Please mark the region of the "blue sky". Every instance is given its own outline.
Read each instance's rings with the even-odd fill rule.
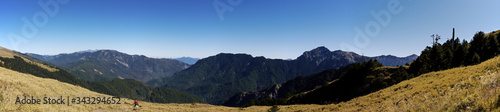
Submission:
[[[325,46],[331,50],[348,50],[369,56],[384,55],[390,54],[398,56],[406,56],[419,53],[432,42],[430,35],[435,34],[441,35],[443,40],[451,37],[452,28],[456,28],[456,35],[461,39],[470,40],[477,31],[489,32],[500,29],[500,17],[497,6],[500,2],[496,0],[480,0],[476,1],[464,0],[361,0],[243,0],[238,4],[231,4],[226,0],[62,0],[58,2],[54,0],[0,0],[0,46],[19,51],[42,54],[49,54],[68,53],[92,49],[112,49],[131,54],[138,54],[160,58],[171,58],[187,56],[191,57],[202,58],[221,53],[243,53],[270,58],[294,59],[304,52],[320,46]],[[390,13],[391,20],[384,26],[369,12],[373,11],[377,13],[389,10],[388,4],[399,2],[400,13]],[[365,26],[377,23],[380,27],[368,27],[373,31],[379,31],[368,37],[369,41],[356,39],[355,27],[365,31]],[[57,3],[58,11],[52,16],[41,7],[37,2]],[[223,20],[219,16],[213,4],[218,1],[233,9],[222,14]],[[29,22],[33,22],[33,16],[40,26],[33,25],[37,31],[35,35],[32,30],[27,30],[23,17]],[[10,37],[14,37],[25,41],[10,41]],[[352,45],[349,49],[340,45]],[[19,36],[9,36],[9,34],[14,34]],[[56,9],[51,5],[50,10]]]

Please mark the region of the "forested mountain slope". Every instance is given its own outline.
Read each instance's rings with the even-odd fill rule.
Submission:
[[[305,52],[295,60],[267,59],[264,57],[255,57],[245,54],[231,54],[223,53],[200,60],[189,68],[176,73],[174,76],[147,82],[150,85],[167,87],[187,92],[199,96],[207,102],[213,104],[221,104],[230,97],[236,93],[247,91],[255,91],[266,88],[272,85],[281,83],[299,76],[308,75],[321,72],[321,71],[345,66],[358,61],[367,60],[371,59],[371,57],[362,56],[352,52],[339,51],[331,51],[324,47],[319,47]],[[402,60],[399,58],[387,59],[385,60]]]
[[[109,81],[116,78],[125,79],[132,79],[144,82],[154,79],[166,77],[170,76],[174,73],[189,67],[189,65],[180,61],[172,59],[161,59],[151,58],[141,55],[130,55],[120,52],[113,50],[98,50],[94,51],[82,51],[68,54],[50,55],[40,55],[31,53],[27,53],[27,55],[34,57],[43,61],[45,61],[67,69],[71,73],[82,79],[89,81]]]

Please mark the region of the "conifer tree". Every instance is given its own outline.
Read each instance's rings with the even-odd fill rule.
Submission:
[[[486,59],[488,59],[492,58],[496,56],[500,49],[498,48],[499,44],[498,46],[498,40],[493,36],[495,35],[489,35],[488,38],[488,42],[486,48],[487,46]]]
[[[480,57],[477,53],[473,53],[473,56],[471,60],[471,64],[478,64],[480,61]]]

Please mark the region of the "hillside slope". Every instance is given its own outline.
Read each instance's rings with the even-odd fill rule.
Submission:
[[[226,106],[237,107],[245,106],[250,101],[258,101],[272,99],[290,97],[288,96],[311,90],[326,83],[334,80],[339,78],[341,74],[346,71],[348,67],[340,67],[336,69],[331,69],[320,72],[320,73],[307,76],[299,76],[295,78],[282,83],[271,86],[262,90],[257,91],[253,92],[241,92],[234,95],[227,100],[222,105]]]
[[[271,86],[270,89],[266,89],[256,92],[247,92],[236,94],[223,105],[232,106],[268,105],[266,106],[278,105],[301,104],[327,104],[348,101],[353,98],[365,95],[385,88],[414,77],[406,73],[408,66],[392,67],[384,66],[376,60],[371,60],[361,63],[356,63],[336,69],[323,71],[321,73],[308,76],[299,77],[281,84]],[[305,92],[309,93],[305,95],[296,96],[296,94],[302,93]]]
[[[313,104],[303,105],[292,105],[276,106],[281,111],[460,111],[499,111],[500,101],[500,84],[499,80],[500,62],[500,57],[496,57],[478,65],[456,68],[448,70],[428,73],[412,79],[400,83],[382,90],[338,104],[320,105]],[[130,111],[133,109],[131,104],[133,100],[123,99],[124,104],[116,105],[73,105],[69,106],[63,105],[17,105],[13,103],[16,97],[24,95],[39,97],[49,96],[53,97],[62,96],[69,96],[73,97],[80,96],[109,96],[93,92],[86,89],[57,81],[52,79],[40,78],[27,74],[20,73],[0,67],[0,104],[6,104],[0,107],[0,111],[101,111]],[[141,111],[266,111],[273,107],[265,106],[255,106],[244,108],[234,108],[193,103],[194,104],[161,104],[141,102]]]
[[[355,98],[349,101],[337,104],[323,105],[311,105],[306,108],[301,108],[305,110],[319,110],[342,111],[428,111],[499,111],[500,103],[500,72],[500,57],[496,57],[477,65],[457,68],[441,71],[428,73],[381,90],[361,97]]]
[[[76,77],[62,69],[56,66],[51,65],[23,54],[10,50],[4,48],[0,50],[0,67],[2,67],[19,72],[33,75],[38,77],[55,79],[59,81],[79,86],[97,92],[120,97],[134,98],[135,99],[163,103],[180,103],[203,102],[195,96],[182,92],[168,88],[154,87],[146,85],[141,82],[129,79],[124,80],[122,79],[115,79],[111,81],[99,82],[92,82],[84,81]]]
[[[43,62],[39,60],[37,60],[31,57],[24,55],[21,54],[21,53],[8,49],[4,48],[0,46],[0,57],[7,58],[14,58],[15,56],[19,57],[28,63],[33,64],[39,67],[47,70],[52,72],[59,71],[53,67],[51,67],[47,65],[42,64]],[[2,62],[1,60],[0,62]]]
[[[288,101],[283,103],[288,104],[323,104],[336,103],[350,100],[354,98],[368,94],[391,86],[405,80],[413,78],[413,76],[407,74],[406,71],[407,67],[385,67],[383,66],[375,60],[375,61],[370,60],[366,62],[353,64],[349,69],[342,73],[342,76],[338,79],[311,91],[304,95],[300,95],[297,97],[293,97]]]
[[[290,61],[275,59],[267,59],[264,57],[252,57],[251,55],[243,54],[219,54],[201,60],[187,69],[176,73],[174,76],[148,82],[147,84],[166,87],[179,90],[193,94],[198,96],[208,103],[213,104],[221,104],[228,98],[236,93],[246,91],[253,91],[263,89],[275,84],[277,84],[296,77],[297,76],[306,75],[319,72],[331,68],[335,68],[352,63],[352,58],[345,59],[342,57],[331,59],[319,59],[327,57],[315,57],[310,60],[305,58],[294,61]]]
[[[305,52],[295,60],[267,59],[264,57],[256,57],[246,54],[229,54],[223,53],[205,58],[200,60],[189,68],[178,72],[174,76],[150,81],[145,84],[166,87],[190,93],[198,96],[208,103],[213,104],[221,104],[234,94],[247,91],[255,91],[267,88],[272,85],[281,83],[299,76],[314,74],[329,69],[333,69],[363,60],[368,60],[372,58],[383,58],[385,62],[404,64],[409,62],[417,56],[415,55],[404,58],[400,58],[392,56],[368,57],[362,56],[352,52],[339,51],[331,51],[325,47],[319,47]]]
[[[21,73],[0,67],[0,105],[0,111],[73,111],[130,111],[134,110],[133,105],[133,100],[124,98],[121,98],[121,104],[72,104],[69,106],[65,105],[45,104],[15,104],[17,97],[32,96],[36,98],[51,97],[60,97],[60,96],[73,98],[74,97],[111,97],[111,96],[94,92],[84,88],[52,79],[45,78],[41,78],[28,74]],[[140,101],[141,108],[136,109],[140,111],[238,111],[243,110],[264,111],[269,108],[254,107],[245,109],[224,107],[222,106],[216,106],[205,104],[191,103],[193,104],[159,104]]]

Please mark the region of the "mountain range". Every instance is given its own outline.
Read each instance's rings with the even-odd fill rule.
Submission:
[[[269,111],[273,110],[286,111],[409,111],[413,110],[418,111],[499,111],[500,98],[498,94],[499,88],[498,78],[500,77],[497,71],[500,70],[500,58],[498,56],[476,65],[466,66],[435,72],[427,73],[414,78],[386,88],[342,103],[319,105],[290,105],[268,106],[255,106],[243,108],[235,108],[202,104],[197,103],[183,104],[169,103],[171,104],[161,104],[145,102],[141,102],[142,107],[138,111],[163,111],[167,110],[172,111]],[[0,69],[0,90],[0,104],[4,104],[0,109],[0,111],[103,111],[132,111],[130,104],[134,99],[122,98],[122,104],[108,105],[99,104],[90,106],[84,105],[58,106],[59,105],[29,105],[29,106],[14,104],[16,96],[21,96],[25,95],[40,98],[48,96],[87,96],[112,97],[107,95],[96,93],[88,89],[65,82],[48,78],[41,78],[32,74],[23,73],[17,72],[22,70],[13,70],[3,66]],[[53,72],[63,70],[43,63],[39,63],[39,60],[31,60],[29,56],[16,54],[11,54],[15,51],[6,51],[0,47],[0,57],[10,59],[17,57],[31,66]],[[6,60],[0,61],[3,64],[14,64]],[[331,69],[324,72],[331,73],[337,69]],[[298,77],[294,79],[306,78],[304,77]]]
[[[391,65],[403,65],[410,62],[417,57],[416,55],[400,58],[393,56],[388,56],[370,57],[362,56],[352,52],[347,52],[338,50],[333,52],[325,47],[319,47],[305,52],[295,60],[267,59],[264,57],[253,57],[247,54],[233,54],[223,53],[199,60],[197,63],[186,69],[178,72],[172,76],[159,79],[151,80],[145,84],[156,86],[160,86],[175,89],[193,94],[198,96],[208,103],[215,104],[221,104],[234,94],[245,91],[254,91],[266,88],[272,85],[280,83],[294,78],[298,76],[308,75],[335,68],[361,61],[372,59],[385,59],[380,63]]]
[[[250,102],[272,99],[289,97],[291,95],[297,94],[303,92],[311,90],[328,82],[338,79],[343,72],[348,71],[346,70],[351,66],[349,65],[345,66],[334,69],[329,69],[316,74],[309,75],[305,76],[299,76],[295,78],[279,84],[273,85],[267,88],[257,91],[251,92],[240,92],[234,95],[222,104],[223,106],[239,107],[246,106]]]
[[[476,33],[470,43],[466,41],[460,42],[460,39],[448,40],[444,44],[434,43],[433,47],[428,46],[422,52],[421,56],[411,63],[403,66],[391,67],[384,66],[376,60],[386,61],[382,59],[373,58],[366,62],[353,64],[335,69],[326,70],[318,74],[302,77],[298,77],[280,84],[274,85],[262,90],[254,92],[245,92],[237,93],[222,105],[231,106],[274,105],[309,104],[325,104],[345,102],[357,97],[363,96],[383,89],[418,76],[425,73],[470,65],[474,65],[481,62],[481,60],[487,60],[496,56],[500,50],[498,49],[499,45],[497,39],[500,35],[496,30],[494,32],[486,34],[483,32]],[[403,88],[399,88],[394,90],[403,89],[407,89],[408,85]],[[389,56],[382,56],[386,58]],[[323,82],[324,84],[318,83]]]
[[[164,103],[180,103],[203,102],[198,98],[190,94],[183,92],[167,88],[158,87],[154,87],[146,85],[141,82],[135,80],[129,79],[114,79],[111,81],[91,82],[83,80],[66,71],[66,70],[43,61],[36,59],[24,54],[15,51],[0,47],[0,67],[27,74],[30,74],[37,77],[54,79],[62,82],[86,88],[92,91],[115,96],[120,97],[128,98],[145,101]]]
[[[142,107],[136,110],[133,110],[130,104],[134,99],[122,98],[121,100],[122,104],[105,105],[101,103],[96,105],[73,105],[69,106],[49,105],[32,105],[28,106],[15,104],[16,97],[25,95],[37,98],[42,98],[48,96],[86,96],[111,97],[111,96],[97,93],[87,89],[60,81],[47,78],[42,78],[0,67],[0,89],[4,90],[0,92],[0,111],[103,111],[208,111],[219,111],[223,112],[246,111],[268,111],[272,109],[282,111],[409,111],[413,110],[420,111],[490,111],[495,112],[500,110],[499,106],[500,98],[496,93],[499,89],[499,85],[496,81],[500,75],[492,70],[499,70],[500,58],[496,57],[478,65],[457,68],[436,72],[429,73],[364,96],[358,97],[346,102],[336,104],[316,105],[290,105],[268,106],[254,106],[243,108],[240,107],[236,108],[196,103],[182,104],[173,103],[165,104],[154,103],[139,101]],[[59,92],[53,92],[54,90]]]
[[[322,104],[321,101],[315,101],[305,103],[303,102],[307,100],[311,100],[313,98],[303,98],[298,101],[295,99],[290,100],[293,95],[306,93],[314,98],[325,99],[325,98],[336,99],[335,102],[350,100],[352,98],[376,91],[413,77],[409,75],[404,71],[409,68],[408,66],[392,67],[382,67],[383,65],[376,60],[370,59],[370,60],[361,64],[357,63],[344,66],[334,69],[329,69],[316,74],[304,76],[299,76],[295,78],[279,84],[273,85],[265,89],[253,92],[241,92],[234,95],[222,104],[228,106],[237,107],[253,105],[269,105],[270,102],[283,104],[292,103],[304,103],[304,104],[315,103]],[[337,94],[322,94],[320,95],[312,94],[325,88],[328,88],[318,93],[326,93],[334,90]],[[317,91],[309,92],[313,90]],[[320,96],[322,97],[315,97]]]
[[[274,105],[267,111],[411,111],[498,111],[500,103],[498,75],[500,59],[497,55],[500,51],[498,42],[499,32],[488,33],[478,32],[469,43],[458,39],[448,40],[442,44],[436,42],[432,46],[428,46],[424,49],[419,57],[409,64],[406,59],[411,60],[415,55],[404,58],[392,56],[365,57],[351,52],[337,51],[331,51],[324,47],[319,47],[310,51],[305,52],[295,60],[268,59],[264,57],[256,57],[246,54],[233,54],[223,53],[200,60],[190,67],[175,73],[173,76],[147,81],[152,85],[160,85],[164,87],[152,87],[131,79],[122,79],[116,78],[111,81],[89,82],[76,77],[64,69],[21,53],[0,47],[0,89],[5,90],[0,92],[0,103],[8,105],[0,107],[0,111],[46,110],[55,106],[26,106],[12,105],[13,97],[21,95],[32,95],[39,96],[46,93],[53,95],[58,92],[46,92],[56,90],[63,93],[72,95],[79,94],[74,91],[97,95],[88,90],[115,96],[154,102],[171,103],[192,103],[187,108],[202,108],[207,110],[195,110],[200,111],[217,110],[236,111],[235,108],[205,105],[201,105],[192,102],[206,102],[217,104],[228,98],[223,104],[240,106],[247,102],[251,107],[238,109],[242,111],[262,111],[266,106],[251,106],[254,105]],[[125,103],[119,106],[94,108],[87,111],[100,111],[114,109],[126,110],[130,103]],[[168,109],[170,104],[161,105],[146,103],[154,106],[147,106],[149,111],[160,109]],[[187,105],[174,106],[176,110],[184,109]],[[255,92],[241,92],[253,88],[260,90]],[[226,95],[236,91],[240,91],[230,98]],[[296,104],[328,104],[326,105],[294,105]],[[177,90],[187,91],[195,96]],[[383,66],[393,64],[398,67]],[[178,90],[169,89],[165,87],[171,87]],[[201,97],[203,101],[196,97]]]
[[[180,58],[169,58],[172,59],[177,60],[188,64],[191,65],[195,64],[198,60],[201,60],[198,58],[186,57],[182,57]]]
[[[168,77],[172,75],[176,72],[185,69],[189,67],[189,64],[184,63],[180,61],[172,59],[161,59],[151,58],[141,55],[130,55],[113,50],[94,50],[92,51],[82,51],[68,54],[48,55],[41,55],[30,53],[25,53],[28,55],[36,58],[56,65],[62,67],[66,68],[69,72],[85,80],[90,81],[109,81],[116,78],[123,79],[132,79],[144,82],[159,78]]]
[[[206,102],[213,104],[221,104],[236,93],[247,91],[255,91],[267,88],[273,85],[278,84],[297,77],[317,73],[326,70],[348,65],[352,63],[364,61],[371,59],[376,59],[386,66],[397,66],[406,64],[412,61],[418,57],[417,55],[411,55],[407,57],[399,57],[387,55],[372,57],[363,56],[352,52],[347,52],[338,50],[332,51],[322,46],[305,52],[295,60],[267,59],[264,57],[256,57],[246,54],[235,54],[223,53],[199,60],[192,58],[185,57],[177,59],[162,59],[150,58],[140,55],[130,55],[113,50],[100,50],[82,51],[68,54],[50,55],[41,55],[30,53],[25,54],[61,67],[79,78],[89,81],[111,81],[116,78],[121,79],[132,79],[144,82],[149,85],[165,87],[187,92],[201,98]],[[187,64],[177,60],[192,61],[193,65]]]

